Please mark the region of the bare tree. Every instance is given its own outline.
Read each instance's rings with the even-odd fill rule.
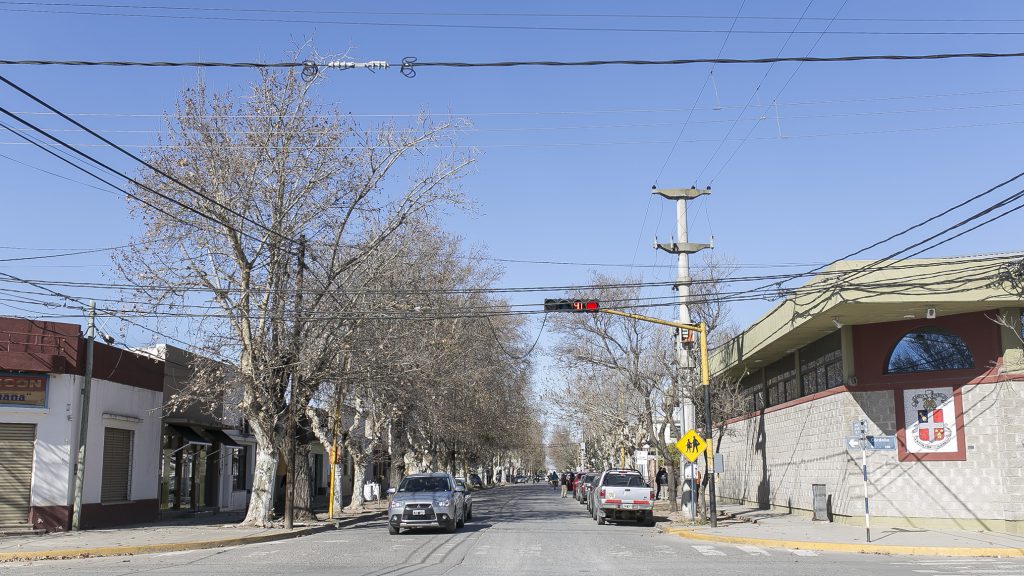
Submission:
[[[447,146],[458,122],[431,123],[424,117],[409,129],[387,124],[364,130],[337,112],[324,114],[311,98],[311,86],[296,73],[263,71],[244,97],[212,93],[202,81],[184,91],[174,114],[167,116],[168,134],[148,153],[155,170],[145,170],[134,187],[130,208],[143,230],[141,240],[116,255],[117,268],[134,284],[139,300],[152,303],[144,313],[192,323],[188,330],[198,352],[237,363],[236,379],[243,392],[240,407],[257,440],[256,467],[246,523],[264,526],[271,522],[273,481],[289,418],[310,401],[313,387],[338,378],[339,367],[347,363],[344,341],[354,329],[339,310],[342,297],[360,263],[379,254],[380,247],[415,216],[462,201],[454,185],[473,158],[451,152]],[[184,393],[201,396],[234,383],[196,378]],[[402,170],[410,175],[406,183],[396,182],[395,169],[414,155],[422,168]],[[299,258],[302,237],[309,243],[305,258]]]

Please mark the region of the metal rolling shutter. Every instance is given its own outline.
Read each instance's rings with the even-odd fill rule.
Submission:
[[[35,424],[0,424],[0,444],[3,448],[3,455],[0,459],[0,526],[27,522],[31,499],[31,486],[35,433]]]
[[[101,502],[121,502],[129,500],[129,489],[131,473],[132,445],[132,431],[109,427],[105,429],[104,439]]]

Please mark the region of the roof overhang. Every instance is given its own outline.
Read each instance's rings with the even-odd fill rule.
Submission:
[[[790,296],[736,337],[716,350],[711,357],[711,373],[716,374],[742,366],[749,370],[766,365],[844,326],[879,323],[926,317],[929,307],[939,316],[987,311],[1005,307],[1021,307],[1022,299],[993,284],[993,271],[1006,262],[1021,256],[1015,255],[901,261],[889,267],[864,273],[857,272],[872,262],[846,261],[837,263],[804,285],[791,291]]]

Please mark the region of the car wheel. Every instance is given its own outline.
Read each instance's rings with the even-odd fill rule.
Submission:
[[[604,516],[599,513],[601,512],[595,512],[596,516],[597,524],[600,525],[604,525],[606,524],[606,520]]]
[[[446,530],[447,533],[455,533],[458,527],[458,523],[457,520],[453,520],[453,521],[449,523],[445,530]]]
[[[465,520],[468,521],[472,520],[472,510],[471,505],[467,510]]]
[[[399,535],[401,530],[400,527],[392,526],[394,525],[389,524],[388,529],[389,534],[392,535]]]
[[[459,528],[464,527],[465,523],[465,519],[466,515],[464,509],[462,516],[458,519],[456,523],[456,527]]]

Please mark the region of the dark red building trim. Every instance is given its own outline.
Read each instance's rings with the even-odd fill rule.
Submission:
[[[142,500],[112,504],[95,503],[91,504],[84,504],[82,508],[81,527],[85,529],[105,528],[115,526],[153,522],[159,518],[159,499],[153,499]]]
[[[70,529],[71,519],[71,513],[70,506],[30,506],[28,519],[30,524],[34,527],[43,529],[49,532],[62,532]]]

